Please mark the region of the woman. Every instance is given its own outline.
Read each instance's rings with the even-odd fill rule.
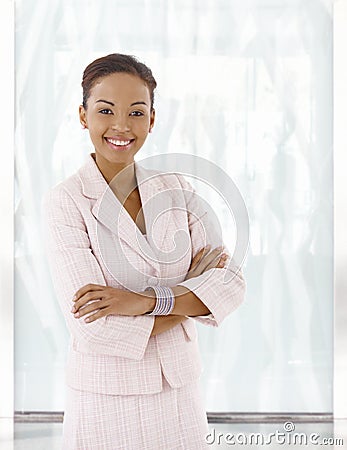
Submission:
[[[78,172],[57,185],[46,195],[43,207],[47,225],[46,245],[51,272],[57,296],[71,336],[66,372],[67,392],[64,420],[63,449],[86,450],[179,449],[191,450],[207,448],[204,438],[209,429],[199,390],[200,362],[195,320],[215,327],[243,301],[245,285],[240,269],[226,264],[228,256],[223,250],[219,236],[215,236],[206,211],[190,185],[182,175],[146,169],[133,160],[154,126],[155,112],[153,105],[156,83],[149,68],[129,55],[111,54],[92,62],[85,70],[83,76],[83,101],[79,111],[81,125],[88,130],[95,150]],[[226,284],[225,270],[230,270],[235,276]]]

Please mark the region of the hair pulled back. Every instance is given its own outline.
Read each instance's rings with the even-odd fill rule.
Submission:
[[[83,90],[83,100],[82,104],[85,109],[87,109],[87,102],[92,88],[99,79],[105,76],[115,73],[127,73],[140,77],[147,85],[149,90],[151,101],[151,109],[153,109],[154,101],[154,90],[157,85],[156,81],[152,74],[151,69],[144,64],[140,62],[133,56],[124,54],[114,53],[97,59],[88,65],[85,69],[83,73],[82,83],[81,83]]]

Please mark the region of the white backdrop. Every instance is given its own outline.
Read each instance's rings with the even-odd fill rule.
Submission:
[[[137,159],[157,153],[182,152],[202,156],[223,167],[239,187],[249,210],[251,231],[249,252],[244,269],[247,285],[247,301],[216,330],[199,325],[199,337],[204,366],[202,381],[207,411],[332,412],[333,261],[332,244],[332,26],[331,1],[309,0],[177,0],[172,2],[160,0],[114,1],[25,0],[16,2],[16,52],[15,315],[15,409],[56,411],[64,408],[64,368],[68,336],[51,284],[41,238],[40,200],[46,190],[75,171],[93,149],[79,123],[77,114],[82,92],[80,86],[83,68],[95,58],[113,52],[134,54],[151,67],[158,82],[156,101],[157,120],[154,131]],[[232,225],[224,222],[226,241]],[[217,212],[223,217],[223,208],[216,203]]]

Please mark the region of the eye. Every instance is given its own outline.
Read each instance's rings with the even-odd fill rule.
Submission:
[[[110,109],[106,108],[101,110],[100,109],[99,113],[104,114],[112,114],[112,111]]]
[[[140,111],[134,111],[129,114],[132,116],[138,117],[140,116],[144,116],[144,113]]]

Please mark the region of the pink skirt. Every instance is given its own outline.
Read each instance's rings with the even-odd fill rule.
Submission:
[[[206,413],[204,409],[198,380],[179,388],[171,388],[163,375],[163,389],[160,393],[137,395],[110,395],[80,391],[67,386],[67,393],[63,427],[63,450],[154,450],[200,450],[209,448],[205,440],[205,435],[209,431]]]

